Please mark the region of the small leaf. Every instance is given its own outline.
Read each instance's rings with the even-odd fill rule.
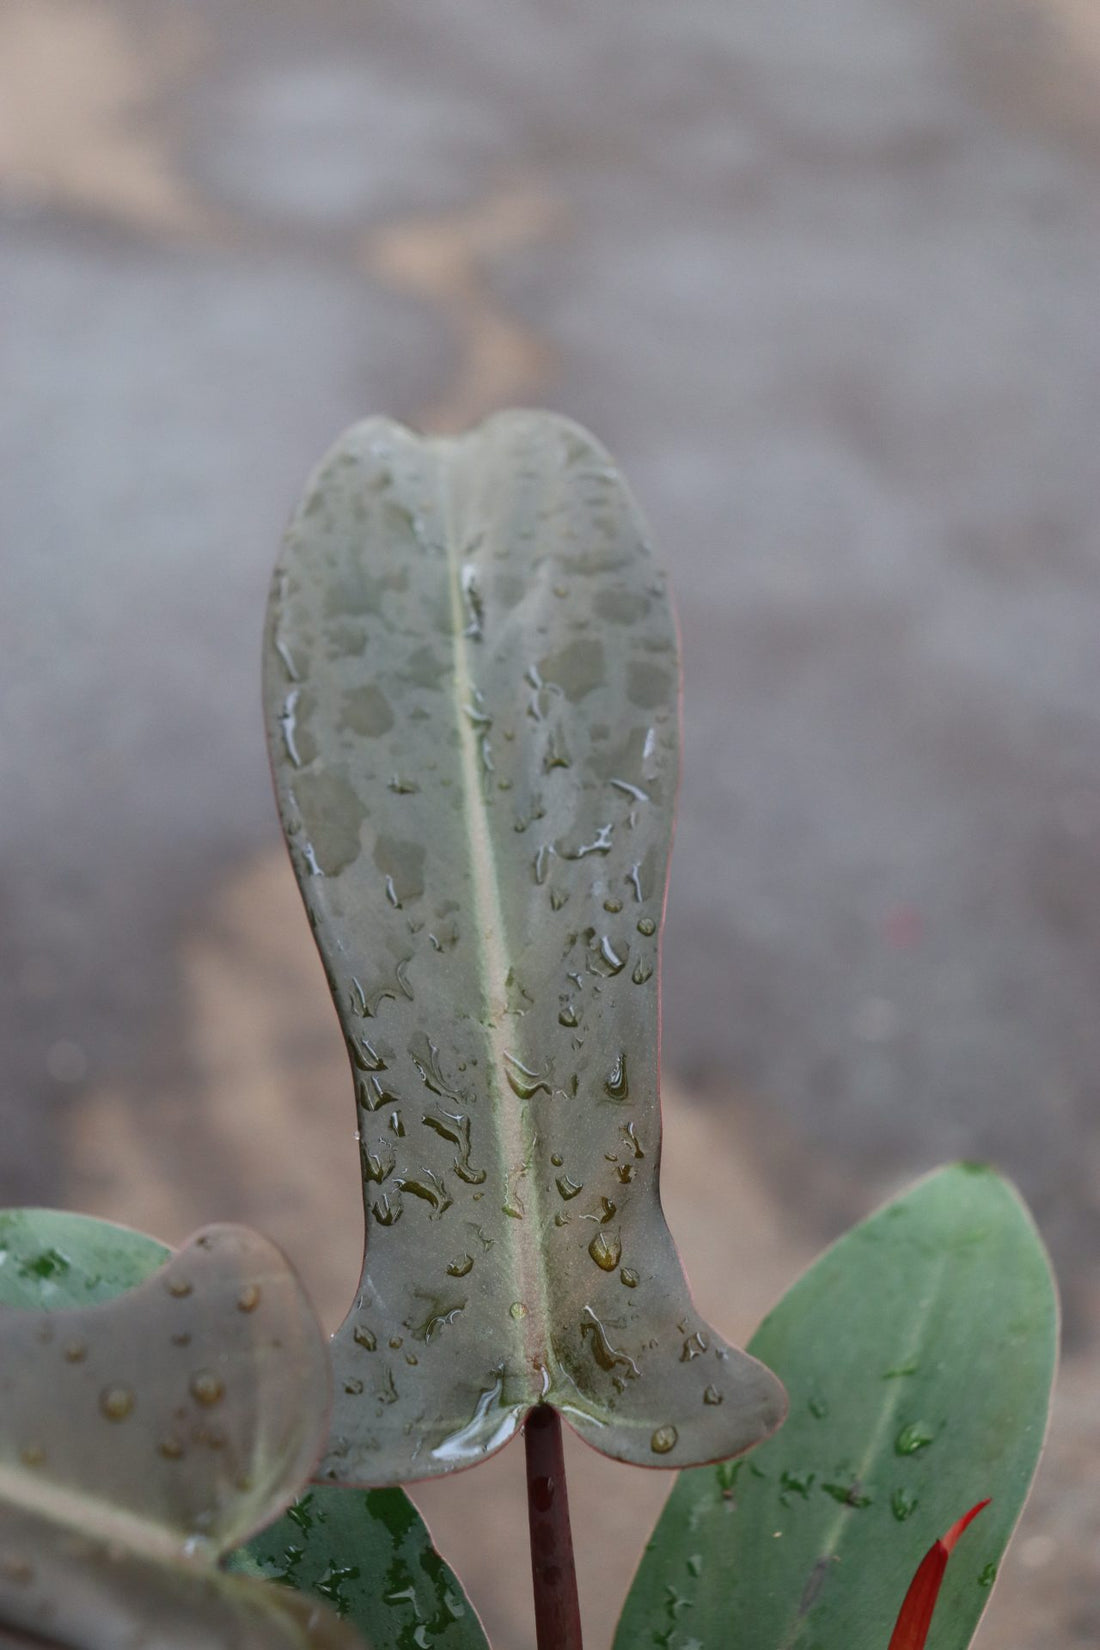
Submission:
[[[216,1570],[215,1560],[285,1506],[307,1478],[325,1436],[329,1376],[324,1340],[294,1273],[272,1243],[241,1227],[210,1227],[152,1272],[165,1252],[149,1239],[98,1223],[42,1211],[16,1211],[0,1217],[0,1536],[0,1625],[41,1643],[107,1650],[157,1627],[157,1645],[268,1650],[310,1645],[352,1650],[359,1640],[325,1611]],[[134,1286],[107,1299],[120,1277]]]
[[[881,1650],[888,1644],[902,1588],[928,1546],[977,1486],[994,1501],[947,1573],[936,1621],[935,1650],[965,1650],[990,1595],[988,1576],[1006,1546],[1031,1481],[1043,1438],[1056,1353],[1057,1301],[1049,1265],[1032,1221],[1012,1189],[992,1171],[959,1164],[930,1176],[846,1235],[799,1280],[759,1328],[749,1347],[778,1371],[790,1390],[791,1414],[782,1432],[745,1460],[680,1474],[636,1576],[615,1638],[617,1650],[632,1650],[654,1630],[680,1628],[706,1650]]]
[[[325,1477],[358,1484],[401,1482],[467,1466],[508,1441],[533,1403],[551,1401],[598,1450],[630,1462],[667,1467],[741,1452],[773,1430],[783,1415],[782,1390],[766,1369],[722,1342],[696,1314],[659,1203],[658,955],[679,760],[676,628],[637,507],[606,451],[579,427],[549,414],[505,413],[459,439],[423,439],[384,419],[347,431],[317,471],[287,534],[269,610],[265,690],[270,744],[282,821],[350,1054],[363,1162],[367,1247],[360,1296],[335,1340],[336,1397]]]
[[[919,1566],[905,1598],[887,1650],[923,1650],[950,1555],[959,1538],[971,1522],[989,1503],[985,1500],[977,1504],[958,1520],[945,1535],[935,1541]]]
[[[408,1497],[398,1489],[366,1491],[315,1485],[288,1513],[250,1542],[244,1554],[251,1572],[327,1599],[347,1621],[362,1632],[374,1650],[489,1650],[483,1630],[456,1577],[433,1547],[429,1533]]]

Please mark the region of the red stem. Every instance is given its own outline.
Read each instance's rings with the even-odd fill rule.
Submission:
[[[569,1514],[560,1417],[550,1405],[539,1405],[526,1417],[525,1436],[529,1523],[537,1650],[583,1650],[580,1613]]]

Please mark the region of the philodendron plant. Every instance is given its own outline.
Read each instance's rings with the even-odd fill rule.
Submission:
[[[606,452],[576,424],[545,414],[504,413],[460,439],[425,439],[382,419],[349,430],[317,471],[287,533],[266,629],[265,696],[279,811],[352,1063],[367,1238],[362,1282],[330,1357],[288,1265],[264,1240],[236,1228],[213,1228],[173,1257],[150,1238],[75,1216],[16,1210],[0,1229],[0,1646],[375,1646],[377,1650],[485,1650],[480,1622],[399,1485],[475,1465],[524,1430],[539,1650],[578,1650],[581,1639],[558,1417],[596,1448],[629,1465],[682,1469],[626,1601],[615,1650],[915,1650],[968,1645],[1036,1467],[1046,1419],[1058,1324],[1054,1287],[1039,1237],[1015,1193],[988,1168],[959,1164],[927,1178],[834,1245],[766,1319],[745,1353],[727,1345],[695,1312],[659,1203],[659,945],[680,751],[677,632],[637,508]]]

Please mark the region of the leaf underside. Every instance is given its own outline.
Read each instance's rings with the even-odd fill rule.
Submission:
[[[625,1461],[665,1467],[736,1454],[763,1438],[782,1418],[782,1391],[768,1371],[718,1338],[695,1313],[659,1203],[658,952],[679,760],[677,640],[663,585],[635,504],[605,451],[579,427],[548,414],[504,413],[460,439],[423,439],[384,419],[350,429],[320,466],[288,531],[270,602],[264,682],[269,735],[282,822],[352,1060],[368,1235],[360,1297],[335,1339],[336,1397],[325,1476],[342,1482],[392,1484],[467,1466],[506,1442],[531,1404],[550,1400],[596,1448]]]
[[[636,1575],[616,1636],[616,1650],[653,1642],[668,1650],[861,1650],[884,1650],[911,1579],[927,1551],[970,1501],[993,1498],[950,1560],[928,1642],[936,1650],[962,1650],[970,1642],[1030,1484],[1043,1440],[1056,1355],[1058,1303],[1045,1252],[1028,1214],[1010,1187],[991,1171],[959,1164],[931,1176],[849,1233],[817,1262],[764,1321],[749,1346],[785,1379],[792,1413],[781,1433],[746,1461],[685,1472],[679,1477]]]
[[[216,1569],[216,1559],[285,1507],[308,1476],[326,1432],[328,1377],[324,1341],[297,1279],[279,1251],[259,1235],[235,1226],[208,1227],[175,1256],[142,1235],[73,1215],[33,1210],[0,1214],[0,1642],[107,1650],[138,1640],[150,1650],[305,1650],[353,1650],[359,1639],[314,1601],[300,1600]]]

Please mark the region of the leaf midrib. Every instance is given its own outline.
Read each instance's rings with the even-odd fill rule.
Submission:
[[[524,1140],[522,1114],[504,1075],[504,1054],[517,1054],[506,1042],[519,1042],[526,1063],[530,1053],[518,1031],[505,1039],[503,1021],[507,1005],[508,943],[488,810],[485,802],[476,731],[464,707],[473,704],[476,685],[470,653],[476,643],[467,636],[462,585],[462,559],[454,471],[460,467],[460,439],[438,442],[440,506],[449,577],[454,667],[454,714],[459,736],[464,818],[475,909],[475,929],[484,1026],[489,1054],[486,1064],[486,1097],[497,1125],[493,1132],[499,1160],[500,1184],[506,1196],[510,1178],[526,1160],[529,1143]],[[538,1244],[527,1237],[527,1230],[541,1231],[538,1186],[534,1175],[526,1177],[523,1189],[525,1215],[519,1219],[509,1219],[515,1298],[528,1309],[521,1322],[528,1368],[549,1366],[546,1327],[550,1320],[548,1281]]]

